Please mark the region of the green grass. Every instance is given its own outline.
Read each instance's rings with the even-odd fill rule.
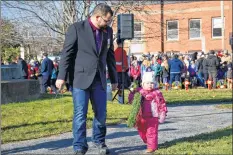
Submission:
[[[20,103],[6,104],[1,105],[1,119],[2,143],[6,143],[10,142],[30,139],[48,136],[71,131],[72,127],[72,123],[73,109],[72,99],[70,94],[65,94],[63,98],[54,99],[54,95],[45,95],[36,101],[32,101]],[[189,93],[182,90],[163,91],[164,96],[168,103],[168,104],[203,103],[207,103],[225,101],[232,101],[231,90],[212,90],[212,91],[201,89],[197,90],[189,90]],[[107,124],[111,124],[126,123],[129,113],[131,109],[131,105],[125,104],[118,104],[116,100],[113,102],[108,102],[107,107]],[[87,117],[87,127],[90,128],[91,126],[93,115],[92,109],[89,103],[89,109]],[[126,90],[125,97],[125,102],[127,102],[127,92]]]
[[[54,99],[51,95],[47,95],[36,101],[21,103],[9,104],[1,105],[2,112],[1,115],[2,120],[1,124],[2,138],[2,143],[24,140],[42,137],[71,131],[72,127],[73,108],[71,95],[66,95],[62,98]],[[129,110],[131,106],[126,104],[125,105],[121,105],[114,102],[109,102],[107,106],[107,124],[116,124],[126,120],[128,116]],[[89,104],[89,109],[87,117],[87,127],[90,128],[91,126],[93,115],[91,104]]]
[[[217,108],[222,109],[232,109],[232,103],[228,104],[221,104],[216,106]]]
[[[159,149],[154,153],[157,154],[184,154],[188,155],[195,154],[232,154],[232,126],[231,126],[224,129],[218,130],[214,132],[202,134],[191,137],[183,138],[164,143],[160,145],[159,144]]]
[[[187,93],[185,90],[176,90],[166,91],[162,91],[165,98],[168,104],[190,104],[195,103],[193,104],[202,103],[210,103],[217,102],[215,103],[222,102],[232,102],[232,90],[226,89],[206,90],[208,89],[189,89]]]

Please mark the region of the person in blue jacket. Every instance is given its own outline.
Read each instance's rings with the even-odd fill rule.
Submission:
[[[169,61],[170,75],[170,84],[171,86],[174,81],[180,81],[181,83],[181,72],[184,66],[181,60],[179,58],[178,60],[178,55],[176,54],[172,57],[174,58]]]
[[[54,68],[53,61],[48,58],[48,54],[47,53],[43,53],[43,59],[41,68],[42,80],[42,93],[46,93],[47,87],[51,85],[50,83],[53,69]]]

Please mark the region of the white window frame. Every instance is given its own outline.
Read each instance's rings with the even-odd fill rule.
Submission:
[[[135,31],[134,29],[134,37],[132,41],[142,41],[143,39],[142,40],[143,28],[143,22],[134,22],[134,24],[141,24],[141,31]],[[140,39],[136,38],[135,39],[136,35],[136,34],[140,35]]]
[[[214,19],[221,19],[221,17],[212,17],[212,28],[211,26],[212,31],[212,38],[214,39],[218,38],[222,38],[222,34],[221,36],[215,36],[213,35],[214,33],[213,28],[214,30]],[[225,16],[224,18],[224,29],[225,27]],[[221,26],[221,33],[222,31],[222,24]]]
[[[201,39],[202,35],[202,20],[200,19],[190,19],[189,22],[189,38],[190,40],[194,40]],[[197,20],[195,21],[199,20],[200,22],[200,36],[195,38],[191,38],[191,34],[190,36],[191,32],[190,34],[191,28],[190,25],[192,20],[193,21]],[[197,28],[193,28],[191,29],[196,29]]]
[[[166,22],[167,26],[166,31],[167,29],[166,35],[167,41],[178,41],[179,39],[179,21],[177,20],[167,20],[167,24]],[[168,28],[168,24],[169,22],[173,22],[176,21],[177,23],[177,38],[175,39],[169,39],[168,36],[168,30],[169,32]]]

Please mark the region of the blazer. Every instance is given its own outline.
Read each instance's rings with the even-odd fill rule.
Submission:
[[[41,72],[43,76],[51,76],[52,75],[53,67],[54,69],[53,61],[51,60],[47,57],[44,59],[43,59],[41,67]]]
[[[113,37],[113,32],[112,28],[108,27],[107,26],[106,31],[101,31],[102,39],[100,50],[101,51],[97,52],[95,40],[93,32],[88,20],[77,22],[73,24],[69,27],[65,37],[65,39],[59,66],[59,70],[58,79],[65,80],[67,72],[69,71],[70,65],[72,65],[72,61],[74,61],[73,66],[74,64],[73,75],[74,79],[73,80],[73,87],[81,89],[87,89],[92,83],[97,72],[98,71],[100,75],[102,85],[105,90],[107,86],[106,79],[106,65],[107,65],[111,82],[112,83],[117,83],[117,79],[116,64],[114,56]]]

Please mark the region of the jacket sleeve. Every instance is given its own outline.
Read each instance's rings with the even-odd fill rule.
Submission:
[[[219,67],[220,63],[220,59],[219,61],[217,57],[216,60],[216,67]]]
[[[45,59],[42,61],[41,69],[41,73],[47,72],[46,71],[46,65],[47,67],[46,63],[47,63]]]
[[[114,53],[113,38],[113,32],[112,28],[108,28],[109,31],[108,32],[110,36],[110,45],[107,56],[107,65],[108,69],[111,82],[112,83],[118,83],[117,73],[116,68],[116,63]]]
[[[141,72],[141,70],[140,66],[136,66],[138,67],[137,73],[137,77],[140,76]]]
[[[77,42],[78,38],[77,34],[77,30],[74,24],[69,27],[65,37],[65,39],[62,52],[61,58],[59,66],[59,72],[57,80],[58,79],[65,80],[66,76],[66,75],[68,71],[69,66],[71,65],[72,59],[76,54],[77,50],[78,52]]]
[[[160,91],[157,95],[159,103],[158,104],[158,109],[159,115],[163,113],[165,113],[166,114],[168,110],[167,109],[166,102],[161,92]]]

